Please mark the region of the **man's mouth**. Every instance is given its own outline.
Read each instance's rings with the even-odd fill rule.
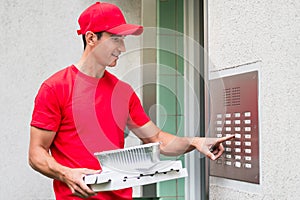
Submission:
[[[119,57],[119,54],[114,54],[114,53],[111,55],[117,58]]]

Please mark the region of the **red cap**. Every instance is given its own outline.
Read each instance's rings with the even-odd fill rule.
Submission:
[[[87,8],[79,17],[78,22],[80,26],[80,30],[77,30],[78,35],[84,34],[88,31],[97,32],[101,32],[103,31],[118,35],[140,35],[143,31],[143,26],[131,24],[127,24],[125,19],[120,9],[116,5],[108,3],[96,2],[96,3]]]

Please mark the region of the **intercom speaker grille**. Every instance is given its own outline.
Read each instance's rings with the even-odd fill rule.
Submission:
[[[224,89],[223,97],[224,99],[224,105],[226,106],[230,106],[231,104],[231,95],[230,88],[226,88],[228,89]]]
[[[233,88],[228,88],[224,89],[223,96],[224,100],[223,103],[224,101],[224,106],[239,106],[240,104],[240,87],[235,87]]]

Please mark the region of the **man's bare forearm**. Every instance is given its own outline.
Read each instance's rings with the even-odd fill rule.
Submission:
[[[49,151],[49,148],[55,136],[55,132],[41,129],[35,127],[31,127],[30,132],[30,136],[29,153],[28,157],[29,159],[29,163],[32,168],[50,178],[61,180],[62,180],[63,176],[64,176],[65,172],[68,168],[59,164],[51,155]]]
[[[56,161],[46,150],[41,147],[35,147],[35,149],[30,150],[29,155],[29,163],[32,168],[37,171],[48,177],[53,179],[62,180],[67,169],[67,167],[63,166],[56,162]]]

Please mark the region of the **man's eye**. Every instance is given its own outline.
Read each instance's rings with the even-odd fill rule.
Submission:
[[[119,38],[121,37],[111,37],[112,41],[116,43],[119,43],[121,39]]]

